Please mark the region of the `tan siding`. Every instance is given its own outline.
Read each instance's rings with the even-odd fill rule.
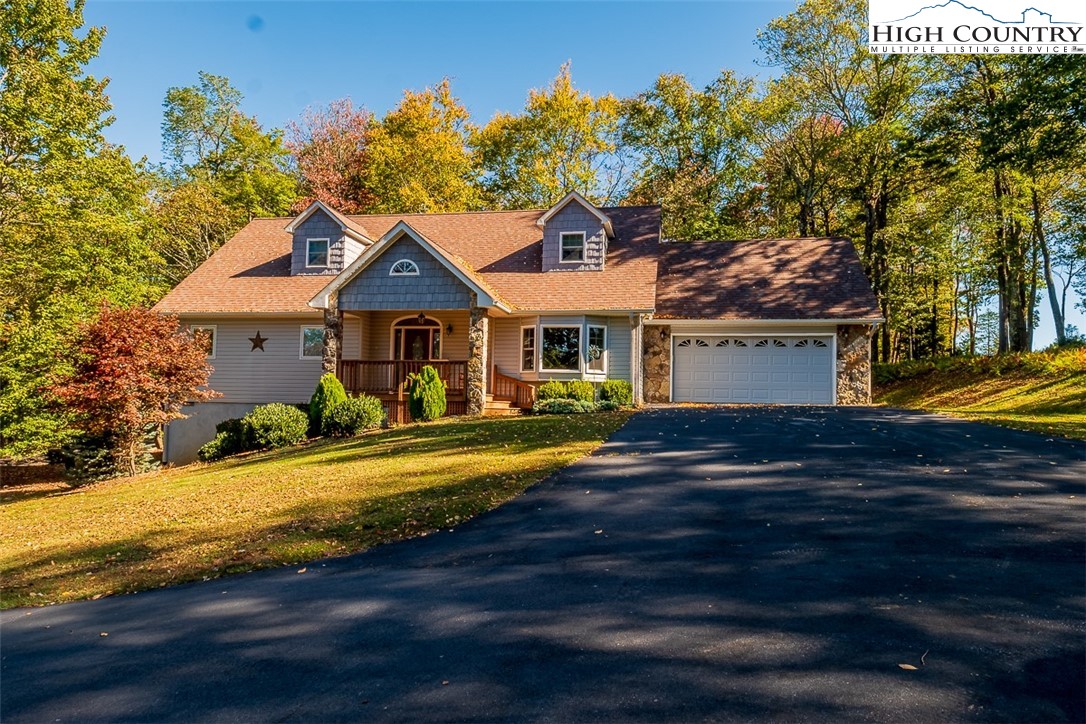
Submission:
[[[316,315],[306,318],[280,319],[252,317],[244,319],[185,317],[183,323],[216,325],[216,358],[210,361],[214,369],[210,379],[211,388],[224,395],[216,401],[234,403],[303,402],[309,399],[321,374],[321,360],[299,360],[301,327],[305,325],[318,325],[323,323],[323,317]],[[264,339],[264,351],[253,351],[249,338],[255,336],[258,330]]]
[[[343,324],[343,328],[342,349],[341,358],[348,360],[356,360],[361,359],[361,319],[348,315],[344,315]]]
[[[493,364],[504,374],[518,378],[522,377],[520,367],[520,326],[534,324],[534,318],[530,319],[513,317],[511,318],[500,318],[492,320],[493,339],[492,348],[492,356]]]

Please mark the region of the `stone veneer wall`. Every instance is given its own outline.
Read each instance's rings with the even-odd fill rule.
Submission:
[[[643,332],[643,391],[644,401],[648,403],[663,403],[670,402],[671,326],[645,326]]]
[[[871,335],[873,328],[867,325],[838,325],[837,330],[837,405],[863,405],[870,404],[872,375],[871,362]]]

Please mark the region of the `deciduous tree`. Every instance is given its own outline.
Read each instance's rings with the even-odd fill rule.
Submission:
[[[570,64],[566,62],[548,88],[530,90],[524,111],[518,115],[498,113],[474,136],[472,142],[477,151],[484,174],[482,185],[489,203],[499,208],[538,208],[550,206],[570,191],[576,190],[595,203],[604,204],[617,200],[621,196],[622,168],[616,155],[619,123],[619,101],[610,94],[595,97],[574,87]]]
[[[299,211],[318,199],[340,212],[351,214],[362,213],[372,206],[373,198],[366,186],[366,169],[369,139],[373,115],[363,107],[355,108],[349,98],[332,101],[328,106],[306,109],[300,120],[288,124],[286,147],[293,154],[303,196],[296,202],[295,210]]]
[[[104,305],[95,320],[81,327],[76,340],[77,356],[72,373],[53,385],[52,390],[65,405],[83,432],[109,440],[118,469],[131,475],[136,473],[148,427],[161,425],[182,417],[180,410],[185,402],[206,400],[218,395],[206,387],[210,371],[204,343],[180,328],[177,319],[139,307],[123,308]]]

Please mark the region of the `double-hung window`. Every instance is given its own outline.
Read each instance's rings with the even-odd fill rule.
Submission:
[[[329,255],[329,240],[326,238],[312,238],[307,240],[306,249],[306,267],[327,267]]]
[[[530,372],[535,370],[536,342],[536,327],[521,327],[522,340],[521,359],[521,371],[526,371]]]
[[[299,359],[321,359],[323,356],[324,334],[325,330],[324,326],[307,326],[301,326],[300,349]]]
[[[194,338],[200,345],[205,352],[208,359],[215,359],[217,340],[217,331],[215,325],[193,325],[189,328]]]
[[[562,232],[560,236],[561,255],[560,260],[564,263],[584,262],[585,232]]]
[[[587,365],[587,370],[591,372],[606,372],[607,366],[606,327],[589,325],[588,328]]]

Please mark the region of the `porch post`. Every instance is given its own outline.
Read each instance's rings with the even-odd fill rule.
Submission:
[[[342,315],[338,307],[338,294],[332,294],[329,298],[328,306],[324,311],[324,329],[322,360],[322,372],[336,374],[339,359],[341,355],[343,322]]]
[[[486,399],[488,356],[487,342],[488,338],[488,324],[489,320],[486,308],[478,307],[476,294],[472,293],[471,298],[470,323],[468,334],[467,389],[467,415],[481,415],[485,409]]]

